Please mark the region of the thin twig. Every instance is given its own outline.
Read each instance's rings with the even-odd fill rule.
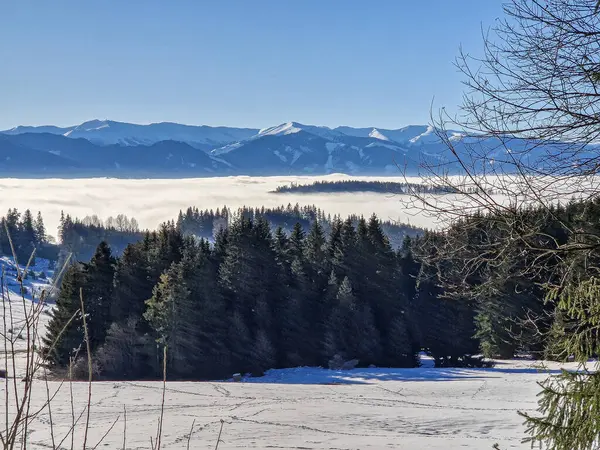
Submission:
[[[71,411],[72,425],[71,429],[74,430],[75,426],[75,414],[74,403],[73,388],[73,384],[72,380],[73,380],[72,372],[73,362],[74,362],[72,358],[70,358],[69,365],[68,373],[69,379],[70,401]],[[74,433],[71,433],[71,445],[70,450],[74,450]]]
[[[187,443],[187,450],[191,449],[190,448],[191,437],[192,435],[195,423],[195,419],[194,419],[191,427],[190,432],[188,436]]]
[[[123,405],[124,413],[124,421],[123,440],[123,445],[122,450],[126,450],[126,441],[127,423],[127,416],[126,407],[127,406]]]
[[[49,417],[50,425],[50,431],[52,443],[52,448],[56,450],[55,440],[54,429],[54,425],[52,416],[51,399],[46,367],[44,365],[44,376],[46,392]]]
[[[83,288],[80,288],[80,298],[82,317],[87,354],[88,370],[88,390],[87,413],[84,434],[83,449],[85,450],[85,448],[87,441],[89,427],[92,392],[92,360],[90,342],[89,337],[84,303],[83,298]]]
[[[221,441],[221,437],[224,424],[224,420],[222,419],[220,420],[221,424],[219,433],[215,448],[215,450],[218,450],[219,445]]]
[[[5,272],[4,266],[2,266],[2,271],[0,281],[2,292],[3,318],[4,347],[5,355],[4,367],[5,373],[5,417],[6,421],[5,426],[5,434],[7,438],[9,434],[9,387],[10,387],[8,375],[8,334],[6,316],[6,299],[4,294]],[[3,447],[8,446],[3,435],[0,436]],[[12,356],[14,359],[14,352]]]
[[[162,431],[164,414],[165,398],[166,390],[167,368],[167,347],[166,344],[163,348],[163,386],[161,406],[160,417],[159,421],[157,434],[157,438],[156,442],[157,442],[156,450],[160,450],[161,445]]]
[[[117,416],[117,417],[115,420],[109,428],[102,437],[98,443],[94,446],[92,450],[96,450],[99,446],[104,440],[108,435],[110,432],[114,427],[120,418],[120,416]],[[85,446],[84,449],[85,450]]]

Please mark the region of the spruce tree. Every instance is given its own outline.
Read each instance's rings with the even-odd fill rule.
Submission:
[[[65,272],[55,306],[52,311],[52,317],[47,327],[47,332],[43,339],[45,357],[51,365],[65,366],[70,363],[70,358],[75,356],[79,351],[84,341],[84,336],[80,311],[81,309],[80,291],[87,283],[87,267],[79,262],[68,267]]]
[[[303,261],[304,256],[305,238],[305,234],[301,224],[297,222],[294,226],[289,238],[289,253],[291,258]]]
[[[112,257],[110,248],[107,243],[103,241],[98,246],[95,253],[87,267],[87,283],[84,289],[84,302],[88,319],[88,329],[91,349],[94,350],[103,343],[111,323],[111,308],[116,259]]]
[[[143,242],[129,245],[125,250],[116,265],[114,288],[111,309],[111,321],[124,324],[131,318],[136,319],[141,318],[145,308],[145,301],[152,296],[152,290],[156,282],[155,272],[150,269],[149,253],[152,245],[150,236],[146,236]]]
[[[43,219],[41,212],[38,212],[34,224],[35,236],[35,240],[37,245],[43,244],[47,242],[47,238],[46,231]]]
[[[129,380],[152,379],[160,372],[158,361],[154,356],[156,344],[150,336],[138,332],[139,326],[138,319],[130,318],[126,323],[112,323],[108,330],[104,344],[98,349],[94,357],[94,361],[98,368],[100,379],[115,380]]]
[[[562,450],[573,449],[586,450],[596,448],[599,434],[598,416],[600,418],[600,372],[587,370],[576,372],[564,371],[545,380],[541,385],[542,391],[539,395],[539,405],[538,414],[520,413],[526,420],[527,430],[531,437],[527,440],[533,443],[537,442]],[[557,308],[561,316],[561,321],[555,323],[553,348],[564,359],[571,355],[582,364],[588,363],[589,359],[600,354],[600,334],[597,327],[600,322],[600,304],[598,300],[600,293],[600,283],[596,277],[588,276],[582,279],[575,278],[564,291],[550,291],[549,300],[557,301]]]
[[[360,365],[368,365],[379,361],[381,350],[381,342],[379,333],[375,326],[369,305],[357,305],[357,300],[353,292],[350,280],[346,276],[340,284],[336,298],[338,303],[334,308],[329,323],[325,341],[327,355],[331,357],[337,354],[347,359],[354,358],[359,359]]]

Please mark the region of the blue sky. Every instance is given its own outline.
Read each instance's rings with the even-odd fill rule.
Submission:
[[[468,53],[479,54],[482,48],[481,27],[489,28],[502,13],[501,0],[295,0],[170,0],[85,0],[0,0],[0,130],[21,124],[44,124],[71,125],[95,118],[144,123],[167,121],[195,124],[264,127],[290,121],[331,126],[343,125],[397,128],[407,124],[428,123],[431,102],[455,111],[463,91],[461,76],[452,64],[461,44]]]

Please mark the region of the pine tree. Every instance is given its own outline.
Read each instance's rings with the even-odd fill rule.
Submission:
[[[47,332],[43,339],[45,356],[50,364],[61,366],[69,364],[70,358],[76,356],[84,341],[84,337],[80,309],[80,290],[87,284],[87,269],[85,265],[78,263],[70,266],[65,272],[55,306],[52,311],[52,317],[47,327]]]
[[[338,354],[346,359],[357,358],[362,365],[378,362],[381,352],[381,340],[373,320],[372,314],[368,305],[359,306],[353,292],[349,278],[345,277],[340,284],[336,298],[338,302],[332,313],[325,339],[326,353],[330,358]]]
[[[152,296],[152,290],[156,282],[155,272],[150,270],[149,252],[152,245],[150,236],[148,234],[143,242],[129,245],[117,262],[115,272],[111,309],[111,321],[124,324],[131,318],[135,319],[141,318],[145,308],[145,301]]]
[[[297,222],[295,225],[289,238],[289,253],[291,258],[303,261],[304,258],[305,234],[301,224]]]
[[[272,342],[277,333],[272,321],[273,312],[280,308],[279,281],[280,269],[269,225],[263,218],[255,220],[242,216],[233,221],[229,234],[229,241],[224,259],[219,268],[219,283],[229,310],[236,312],[229,337],[229,342],[233,357],[234,364],[239,364],[247,370],[253,370],[252,363],[245,358],[251,357],[251,342],[256,339],[256,333],[261,329]],[[242,335],[248,335],[243,339],[238,339],[230,334],[236,330]]]
[[[392,319],[387,336],[386,347],[387,355],[386,362],[393,367],[416,367],[419,365],[418,356],[415,346],[414,338],[406,322],[403,317],[398,316]]]
[[[586,450],[596,448],[600,429],[598,422],[600,415],[600,372],[590,371],[570,373],[564,370],[561,374],[550,377],[541,384],[542,390],[539,396],[539,415],[519,412],[526,419],[527,431],[532,437],[528,440],[533,443],[538,442],[560,450],[575,449]],[[600,304],[598,300],[600,293],[600,283],[596,277],[590,277],[586,279],[576,278],[563,292],[551,291],[549,299],[557,301],[557,308],[562,316],[562,330],[555,330],[555,347],[565,360],[568,355],[573,355],[578,362],[585,363],[592,357],[600,354],[600,334],[597,327],[600,322]]]
[[[91,349],[94,350],[103,343],[111,323],[111,305],[116,261],[112,256],[110,248],[107,243],[103,241],[98,246],[95,253],[87,267],[87,283],[84,289],[84,302],[88,319],[88,329]]]
[[[259,330],[256,335],[255,341],[252,350],[251,360],[252,364],[251,373],[255,376],[262,376],[265,371],[275,366],[276,359],[275,350],[267,333],[263,330]]]
[[[234,372],[244,373],[251,372],[253,368],[252,360],[253,354],[253,340],[249,329],[242,314],[238,311],[234,311],[232,316],[228,325],[228,345],[231,355],[231,367]]]
[[[289,259],[288,250],[289,241],[287,236],[284,230],[280,225],[276,229],[274,236],[274,247],[277,254],[278,259],[283,263],[284,262],[289,263]]]
[[[155,342],[147,335],[138,332],[139,327],[138,320],[131,318],[125,323],[113,323],[108,330],[104,344],[96,352],[94,361],[98,368],[100,379],[116,380],[129,380],[152,379],[160,372],[155,356]]]
[[[304,252],[304,267],[297,266],[295,271],[297,284],[304,293],[300,302],[300,306],[306,329],[304,341],[307,354],[311,354],[308,364],[317,364],[322,358],[322,351],[325,334],[325,323],[329,314],[324,298],[327,288],[327,283],[330,270],[326,252],[327,244],[322,225],[316,220],[312,225],[306,238]]]
[[[36,219],[34,223],[35,236],[35,240],[37,245],[43,244],[47,242],[47,238],[46,231],[43,219],[41,212],[38,212]]]
[[[190,291],[185,282],[183,262],[176,263],[165,273],[161,275],[158,283],[154,288],[152,297],[147,301],[147,309],[143,316],[155,331],[158,337],[158,343],[163,347],[168,347],[168,371],[171,376],[189,378],[194,368],[187,357],[195,354],[195,340],[192,336],[193,329],[188,320],[193,312],[193,306]]]

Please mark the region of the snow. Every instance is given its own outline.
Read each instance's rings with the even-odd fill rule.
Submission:
[[[294,150],[293,158],[292,159],[291,164],[293,164],[301,157],[303,153],[302,152],[298,150]]]
[[[227,153],[236,149],[242,146],[243,144],[239,142],[231,144],[212,150],[211,153],[213,155],[221,155]]]
[[[377,130],[375,127],[369,134],[369,137],[382,140],[388,141],[391,140]]]
[[[299,125],[294,122],[290,122],[268,128],[259,130],[258,136],[263,136],[272,135],[272,136],[293,134],[302,131],[302,129]]]
[[[449,138],[450,141],[454,141],[453,142],[462,140],[466,135],[465,133],[453,132],[452,132]]]
[[[413,143],[413,144],[420,140],[424,140],[422,139],[424,138],[433,134],[434,134],[434,129],[432,126],[428,126],[425,132],[422,133],[410,139],[409,142]]]
[[[401,150],[401,147],[389,144],[382,143],[378,142],[374,142],[367,145],[366,148],[382,147],[390,149],[396,151]]]
[[[283,162],[287,162],[287,157],[279,152],[280,151],[276,150],[275,149],[274,154],[279,157],[279,159],[283,161]]]
[[[349,173],[356,173],[360,171],[360,167],[356,164],[350,161],[348,161],[346,162],[346,166],[348,169]]]
[[[35,258],[35,264],[30,264],[28,268],[26,266],[27,261],[19,263],[18,268],[12,257],[4,256],[0,256],[0,273],[4,273],[5,282],[15,299],[22,301],[20,290],[20,284],[17,279],[19,273],[23,274],[26,268],[28,273],[33,272],[37,278],[43,272],[46,276],[46,280],[38,279],[33,279],[28,275],[24,277],[23,285],[26,291],[25,298],[29,300],[35,299],[39,299],[43,290],[49,290],[51,281],[54,271],[50,267],[50,261],[42,258]]]
[[[333,158],[333,152],[340,148],[344,146],[344,144],[338,143],[327,142],[325,145],[328,152],[328,157],[324,167],[326,171],[332,172],[334,167]]]

